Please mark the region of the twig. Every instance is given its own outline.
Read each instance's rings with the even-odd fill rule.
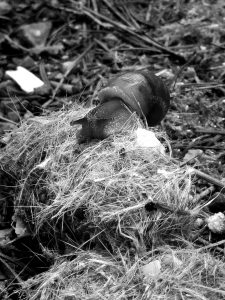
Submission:
[[[87,16],[89,17],[99,25],[108,29],[111,29],[113,26],[112,25],[108,23],[104,23],[101,21],[99,19],[88,12],[85,12],[86,16]],[[72,12],[76,14],[76,13],[75,11],[70,9],[70,12]],[[97,12],[96,13],[97,15]]]
[[[219,130],[211,128],[197,128],[199,129],[194,129],[196,133],[210,134],[217,135],[225,135],[225,130]]]
[[[39,71],[42,79],[43,81],[46,85],[47,86],[50,88],[51,88],[51,84],[46,73],[44,64],[42,63],[44,62],[41,62],[39,67]]]
[[[224,44],[218,45],[220,44],[210,43],[214,46],[225,50],[225,46],[222,45]]]
[[[94,43],[91,43],[87,49],[75,59],[71,65],[65,73],[58,84],[53,93],[52,98],[51,100],[53,101],[58,91],[66,78],[74,68],[83,58],[91,49],[93,47]]]
[[[196,202],[194,203],[198,202],[203,198],[209,194],[211,194],[215,189],[215,187],[213,186],[211,186],[199,194],[194,198],[193,202]]]
[[[224,184],[219,180],[203,172],[193,168],[190,168],[190,172],[203,179],[221,188],[221,189],[225,189],[225,184]]]
[[[6,122],[13,123],[11,124],[17,125],[19,124],[9,119],[2,116],[0,116],[0,119]]]
[[[189,148],[189,144],[185,143],[181,144],[182,143],[177,143],[173,145],[173,149],[185,149],[186,151],[191,148],[194,149],[207,149],[220,150],[224,150],[224,145],[218,146],[204,146],[197,144],[198,145],[193,145],[190,147]]]
[[[112,6],[111,2],[110,4],[108,0],[102,0],[103,2],[112,13],[119,19],[123,22],[127,24],[126,25],[131,27],[131,24],[124,18],[125,17],[121,15],[116,8]]]
[[[92,0],[92,4],[95,11],[98,11],[98,9],[97,5],[96,0]]]
[[[152,11],[152,3],[149,3],[145,18],[146,23],[147,22],[150,22]]]
[[[216,251],[217,250],[223,253],[224,255],[224,250],[223,250],[219,248],[218,247],[218,246],[224,244],[225,246],[225,240],[222,240],[215,243],[211,243],[208,244],[204,239],[200,238],[198,238],[199,241],[205,244],[207,243],[208,245],[207,245],[198,249],[200,251],[205,250],[207,249],[216,247]]]
[[[185,88],[187,91],[197,90],[201,90],[217,88],[225,88],[225,84],[221,83],[208,83],[202,84],[196,83],[193,83],[189,84],[184,84],[180,85],[180,88],[183,89]],[[190,86],[191,88],[188,87]]]
[[[4,35],[4,38],[12,45],[17,49],[19,49],[27,53],[30,53],[31,50],[26,48],[22,46],[18,43],[12,39],[7,35]]]
[[[108,48],[106,44],[96,38],[93,40],[105,51],[110,53],[111,52],[109,48]]]
[[[123,10],[125,16],[125,13],[133,24],[135,29],[139,31],[142,30],[140,26],[137,22],[137,18],[135,16],[130,10],[129,8],[124,5],[121,6],[121,7]],[[129,26],[132,27],[132,25]]]
[[[0,257],[0,261],[8,270],[14,277],[17,281],[18,283],[22,284],[23,282],[23,281],[17,273],[16,275],[16,272],[12,269],[10,265],[1,258],[1,255]]]
[[[175,78],[173,80],[174,83],[172,88],[171,91],[172,93],[175,89],[175,85],[176,87],[177,80],[180,75],[184,70],[186,67],[190,65],[195,58],[197,54],[197,53],[195,50],[194,52],[190,57],[186,63],[181,67],[175,76]]]
[[[163,52],[167,53],[172,56],[176,58],[180,61],[185,63],[186,59],[181,55],[160,44],[151,38],[142,34],[143,35],[139,35],[136,33],[131,29],[125,25],[118,22],[112,20],[105,16],[90,9],[86,7],[83,7],[81,12],[80,13],[76,10],[69,9],[69,11],[75,14],[79,13],[80,14],[84,14],[91,18],[92,18],[92,20],[99,24],[99,21],[99,19],[107,23],[105,24],[100,24],[101,25],[106,27],[109,28],[109,24],[112,25],[126,35],[128,34],[134,37],[150,46],[154,46],[159,49]]]
[[[118,46],[120,47],[115,47],[114,50],[121,51],[134,51],[139,50],[137,51],[152,52],[154,51],[155,52],[161,53],[161,51],[156,49],[153,47],[136,47],[132,46],[128,47],[124,47]]]

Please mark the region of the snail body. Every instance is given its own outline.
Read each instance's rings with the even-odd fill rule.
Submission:
[[[80,131],[77,136],[79,143],[81,143],[87,140],[94,139],[98,139],[102,140],[108,137],[113,134],[117,133],[126,128],[127,129],[134,125],[135,123],[133,116],[133,114],[130,110],[122,101],[118,99],[119,100],[112,100],[101,104],[97,106],[93,109],[89,111],[87,115],[83,118],[78,120],[73,121],[70,123],[71,125],[80,124],[82,125],[82,129]]]
[[[93,109],[83,118],[71,122],[70,125],[81,124],[82,128],[78,135],[79,143],[89,139],[103,139],[124,129],[125,124],[134,125],[134,119],[130,117],[135,113],[141,119],[147,121],[148,126],[154,126],[160,123],[166,114],[170,103],[170,97],[169,92],[162,80],[149,71],[134,71],[119,75],[109,81],[107,86],[100,91],[98,97],[99,95],[100,104]]]

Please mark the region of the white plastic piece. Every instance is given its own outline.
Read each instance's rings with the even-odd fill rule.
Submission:
[[[147,264],[142,267],[142,271],[143,273],[146,278],[147,279],[151,279],[156,277],[160,274],[161,270],[161,262],[159,260],[155,260]]]
[[[161,174],[162,175],[167,179],[168,179],[172,176],[174,176],[174,172],[172,172],[162,169],[158,169],[157,172],[157,174]]]
[[[27,234],[27,230],[26,226],[24,222],[21,218],[17,217],[16,218],[16,225],[14,229],[15,229],[15,232],[17,236],[23,236]]]
[[[47,167],[52,160],[52,157],[49,157],[47,158],[35,167],[42,169],[47,169]]]
[[[171,79],[175,76],[174,75],[170,69],[164,69],[160,71],[155,74],[156,76],[160,76],[164,77],[168,79]]]
[[[158,151],[163,154],[165,154],[165,149],[163,145],[161,143],[156,137],[154,132],[142,128],[138,128],[136,131],[136,144],[141,147],[154,148]]]
[[[6,71],[6,74],[14,80],[21,88],[23,90],[28,93],[29,93],[33,92],[35,88],[38,88],[44,85],[44,82],[42,81],[35,75],[26,69],[18,65],[17,70],[10,70]]]

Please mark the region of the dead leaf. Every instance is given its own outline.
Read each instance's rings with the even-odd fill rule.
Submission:
[[[0,16],[5,15],[11,11],[12,10],[12,6],[7,2],[9,1],[0,1]]]
[[[21,26],[20,29],[21,33],[26,40],[33,46],[35,47],[40,46],[44,46],[49,35],[52,25],[53,24],[49,21],[45,22],[43,22],[28,24]]]
[[[183,159],[185,161],[189,161],[197,157],[202,155],[203,153],[204,152],[200,149],[190,149],[185,155]]]

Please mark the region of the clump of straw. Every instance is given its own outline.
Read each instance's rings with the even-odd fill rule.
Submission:
[[[191,180],[189,172],[184,168],[179,168],[169,157],[151,148],[142,148],[137,145],[134,130],[127,134],[120,134],[100,142],[95,141],[78,146],[76,136],[79,126],[70,127],[70,121],[84,114],[85,110],[72,109],[41,117],[23,124],[14,134],[6,149],[4,157],[5,165],[19,179],[18,190],[16,197],[17,214],[23,215],[33,232],[54,237],[62,239],[68,244],[79,247],[89,241],[95,244],[102,244],[112,250],[119,245],[133,247],[141,253],[154,244],[158,245],[180,237],[188,238],[193,228],[193,219],[189,212],[193,207],[190,196],[191,186]],[[169,212],[161,208],[155,212],[147,212],[144,205],[150,201],[169,207]]]
[[[40,243],[48,249],[58,249],[71,259],[60,257],[48,271],[30,279],[23,283],[21,293],[25,293],[27,298],[34,300],[39,299],[117,299],[183,299],[187,297],[193,299],[217,299],[223,295],[224,262],[216,259],[208,253],[194,249],[191,243],[199,231],[195,227],[195,221],[199,212],[192,198],[193,191],[190,173],[186,167],[180,167],[169,157],[152,148],[143,148],[137,144],[135,131],[119,134],[102,141],[93,141],[79,145],[77,141],[78,126],[70,127],[70,121],[85,114],[85,109],[73,109],[54,113],[28,121],[15,131],[7,146],[1,154],[1,160],[4,172],[18,180],[15,192],[15,215],[22,217],[33,234],[39,236]],[[159,274],[150,278],[143,275],[142,267],[155,259],[160,261],[161,267]],[[174,265],[174,256],[179,263]]]
[[[208,253],[191,248],[176,250],[167,247],[164,251],[159,251],[155,256],[151,252],[142,259],[132,259],[128,256],[117,256],[111,257],[105,254],[101,254],[91,251],[82,251],[78,252],[76,258],[70,261],[63,258],[58,262],[47,272],[30,279],[24,282],[21,292],[26,292],[28,300],[47,300],[58,299],[91,300],[108,299],[112,300],[137,299],[147,300],[176,299],[223,299],[225,294],[224,289],[225,264]],[[160,263],[161,267],[160,272],[156,275],[152,274],[144,275],[142,271],[143,266],[157,259]]]

